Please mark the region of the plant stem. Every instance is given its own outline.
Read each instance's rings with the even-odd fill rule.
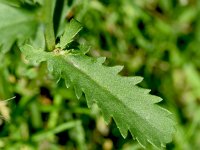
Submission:
[[[62,14],[64,4],[64,0],[57,0],[55,6],[53,20],[54,26],[54,30],[56,36],[58,31],[60,21]]]
[[[46,0],[44,1],[44,5],[45,21],[45,37],[47,50],[50,51],[54,50],[55,46],[55,37],[53,23],[53,11],[55,0]]]

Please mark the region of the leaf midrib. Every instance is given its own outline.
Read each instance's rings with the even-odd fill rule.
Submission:
[[[87,80],[90,80],[101,89],[104,91],[106,92],[104,93],[109,93],[111,96],[112,97],[117,101],[119,101],[121,105],[122,103],[123,107],[124,105],[126,109],[127,107],[131,113],[132,111],[135,115],[136,116],[140,118],[145,122],[151,126],[153,128],[157,130],[161,133],[164,133],[162,132],[157,128],[154,126],[148,121],[135,112],[134,111],[133,112],[131,108],[126,105],[116,96],[108,89],[97,82],[91,77],[89,75],[79,68],[78,68],[72,64],[74,63],[72,62],[68,59],[67,58],[69,57],[62,58],[64,57],[61,57],[64,61],[68,63],[71,67],[76,69],[77,70],[87,78],[89,79]],[[154,105],[153,103],[152,105]],[[161,141],[160,143],[162,143]]]

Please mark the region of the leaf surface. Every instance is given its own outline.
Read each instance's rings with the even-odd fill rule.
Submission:
[[[67,45],[68,44],[73,41],[73,39],[82,28],[81,24],[77,21],[73,19],[72,19],[68,25],[67,26],[63,35],[61,36],[59,45],[57,46],[60,47],[62,49],[64,49]]]
[[[140,82],[141,82],[142,78],[140,77],[123,77],[117,74],[122,70],[122,66],[108,67],[101,64],[105,61],[105,58],[93,58],[86,56],[82,53],[78,54],[68,53],[70,52],[61,50],[62,51],[47,52],[40,50],[35,49],[31,46],[27,45],[21,49],[24,54],[29,61],[38,63],[42,61],[46,61],[49,69],[49,71],[53,72],[57,77],[61,77],[65,79],[66,87],[73,86],[77,96],[79,99],[84,91],[88,105],[90,108],[92,104],[95,103],[99,106],[106,122],[108,123],[112,117],[116,123],[123,137],[127,137],[127,132],[130,131],[133,137],[139,141],[143,146],[147,146],[149,142],[157,147],[165,146],[165,144],[171,141],[174,130],[174,123],[170,112],[162,108],[156,104],[162,100],[161,98],[149,94],[149,90],[141,88],[135,85]]]
[[[0,41],[0,45],[4,46],[3,47],[2,49],[5,51],[9,49],[11,46],[16,40],[21,41],[25,40],[31,36],[36,32],[37,25],[36,17],[34,11],[33,12],[33,13],[26,10],[22,8],[18,7],[11,6],[2,2],[0,2],[0,22],[1,20],[0,27],[0,34],[1,32]]]

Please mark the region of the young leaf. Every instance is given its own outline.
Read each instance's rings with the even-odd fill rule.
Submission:
[[[64,49],[67,45],[68,44],[73,41],[73,39],[76,35],[82,28],[81,24],[77,21],[73,19],[72,19],[66,28],[64,34],[61,36],[59,45],[57,46],[60,47],[62,49]]]
[[[63,51],[48,52],[35,50],[32,46],[27,45],[21,49],[28,60],[40,62],[43,61],[47,61],[48,66],[51,70],[56,76],[60,76],[66,80],[67,86],[74,86],[76,94],[78,98],[80,97],[82,92],[84,92],[86,97],[87,103],[90,108],[93,103],[97,103],[101,110],[105,120],[108,123],[112,116],[115,121],[123,137],[127,137],[127,132],[130,131],[133,137],[139,141],[144,147],[150,143],[158,147],[166,146],[164,145],[171,141],[174,130],[174,123],[169,112],[156,104],[161,101],[161,98],[154,96],[149,94],[149,90],[143,89],[135,85],[142,81],[141,77],[123,77],[117,74],[123,67],[107,67],[101,64],[105,61],[105,58],[91,58],[82,54],[74,54]]]

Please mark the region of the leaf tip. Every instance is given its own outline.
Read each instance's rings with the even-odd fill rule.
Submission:
[[[97,61],[99,64],[103,64],[105,62],[106,58],[107,57],[99,57],[98,59],[97,57]]]

